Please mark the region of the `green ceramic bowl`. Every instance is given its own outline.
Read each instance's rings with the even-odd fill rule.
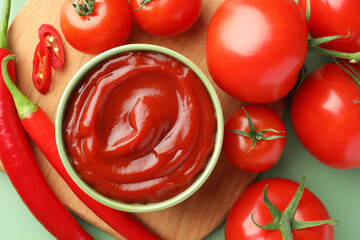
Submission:
[[[65,90],[61,98],[57,111],[55,127],[56,137],[56,141],[60,156],[65,167],[69,174],[78,186],[86,193],[99,202],[112,208],[128,212],[148,212],[160,210],[173,206],[183,201],[189,197],[201,187],[210,175],[215,166],[221,150],[223,137],[224,122],[220,103],[216,93],[210,82],[197,66],[180,54],[176,52],[163,47],[146,44],[129,44],[109,50],[95,57],[82,67],[71,80]],[[210,96],[214,106],[217,122],[217,130],[214,151],[205,169],[192,184],[184,191],[170,199],[158,203],[138,204],[134,204],[124,203],[107,197],[99,193],[83,181],[73,167],[69,159],[63,137],[63,126],[68,104],[77,85],[80,84],[84,76],[96,66],[105,60],[113,56],[130,51],[149,51],[158,52],[172,57],[183,63],[195,72],[206,88]]]

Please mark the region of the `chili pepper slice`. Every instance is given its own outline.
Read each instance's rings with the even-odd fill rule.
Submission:
[[[0,100],[0,128],[2,133],[0,137],[0,156],[5,170],[10,180],[23,201],[36,218],[52,235],[58,239],[69,240],[91,240],[93,239],[81,226],[60,201],[50,188],[38,165],[26,134],[20,122],[14,102],[12,98],[5,98],[1,95]],[[3,78],[6,84],[11,84],[15,86],[11,80],[7,70],[7,65],[10,60],[15,60],[14,55],[7,55],[2,62],[1,67]],[[2,92],[6,88],[1,88]]]
[[[61,39],[56,29],[52,26],[48,24],[42,24],[39,29],[39,35],[40,41],[44,42],[50,53],[51,65],[55,70],[57,70],[61,69],[61,68],[64,63],[65,54],[64,53],[64,49],[62,44]]]
[[[34,86],[35,86],[40,93],[45,94],[49,91],[51,82],[51,61],[49,52],[46,46],[41,40],[36,47],[34,54],[33,63],[33,71],[32,78]]]

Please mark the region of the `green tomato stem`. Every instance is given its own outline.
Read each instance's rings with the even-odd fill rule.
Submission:
[[[324,37],[318,38],[310,38],[308,41],[308,46],[316,47],[321,44],[328,43],[328,42],[336,40],[341,38],[345,38],[349,36],[349,33],[347,36],[337,35]]]
[[[253,212],[251,216],[251,218],[254,224],[257,226],[262,229],[269,230],[279,230],[280,228],[280,226],[279,221],[273,221],[269,223],[264,225],[260,225],[255,221],[254,216],[256,213],[257,212]]]
[[[16,61],[16,57],[12,54],[10,54],[5,57],[2,61],[1,66],[2,74],[4,81],[10,92],[13,97],[19,116],[20,119],[25,119],[33,113],[37,111],[38,110],[38,106],[23,95],[13,82],[10,77],[7,69],[7,65],[10,60],[12,60]]]
[[[303,229],[317,226],[322,225],[328,224],[329,225],[339,225],[340,223],[340,221],[336,220],[321,220],[319,221],[293,221],[292,224],[292,230]]]
[[[252,145],[250,149],[249,148],[248,153],[253,149],[258,141],[263,140],[273,140],[286,137],[286,136],[273,135],[271,136],[264,137],[265,132],[284,133],[284,131],[279,131],[272,129],[267,129],[260,131],[256,131],[255,126],[254,128],[253,122],[251,118],[244,108],[242,107],[243,110],[246,115],[248,122],[249,128],[249,132],[247,132],[239,130],[228,130],[228,132],[232,132],[242,136],[250,138],[252,141]]]
[[[307,22],[309,22],[311,10],[311,7],[310,0],[307,0],[307,3],[305,17]]]
[[[330,50],[326,49],[316,46],[309,46],[308,49],[309,52],[319,53],[332,56],[333,57],[346,59],[350,60],[351,63],[356,63],[360,61],[360,52],[352,53],[347,53]]]
[[[140,7],[138,9],[134,9],[134,11],[137,11],[141,9],[147,4],[152,2],[152,0],[141,0],[140,3]]]
[[[73,0],[72,3],[73,6],[76,10],[79,16],[86,16],[88,19],[88,15],[92,14],[94,11],[94,5],[96,1],[97,0],[82,0],[82,4],[80,4],[80,0],[77,0],[77,2],[75,5],[74,1],[76,0]]]
[[[301,199],[305,188],[305,183],[306,179],[307,178],[303,177],[295,194],[291,201],[283,213],[284,216],[288,218],[293,219],[297,208],[299,203]]]
[[[343,64],[345,64],[351,71],[348,70],[337,61],[335,57],[334,59],[335,63],[351,77],[352,77],[352,78],[357,86],[360,87],[360,74],[353,68],[348,64],[342,60],[341,60]]]
[[[6,49],[10,51],[9,43],[8,42],[7,37],[8,25],[10,13],[11,4],[11,0],[4,0],[3,8],[2,10],[0,22],[0,48]]]
[[[285,240],[293,240],[293,238],[291,226],[291,219],[287,217],[283,217],[280,221],[280,230],[282,235],[282,239]]]
[[[265,204],[269,210],[275,222],[279,222],[282,216],[282,212],[269,200],[267,193],[268,184],[264,187],[263,194],[263,200]]]

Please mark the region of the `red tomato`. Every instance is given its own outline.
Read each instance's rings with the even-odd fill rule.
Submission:
[[[248,102],[262,103],[275,101],[285,96],[295,85],[299,71],[304,63],[307,52],[307,27],[305,17],[298,5],[292,0],[226,0],[216,11],[209,25],[206,50],[208,67],[211,75],[216,83],[227,93],[241,100]]]
[[[234,112],[226,122],[223,144],[223,152],[232,164],[242,170],[249,172],[261,172],[269,169],[278,161],[283,151],[286,140],[286,130],[282,120],[274,111],[266,107],[258,105],[251,105],[243,107],[252,120],[255,129],[258,133],[253,135],[255,139],[257,134],[260,137],[279,136],[283,136],[285,137],[272,140],[258,140],[253,149],[251,149],[253,143],[250,137],[243,136],[233,132],[229,132],[229,130],[238,130],[246,132],[250,132],[247,117],[243,109],[240,109]],[[264,134],[260,132],[266,129],[273,129],[281,132],[277,133],[268,131]]]
[[[94,12],[86,16],[80,16],[72,4],[72,0],[66,0],[62,8],[60,19],[60,23],[64,36],[70,45],[76,49],[87,54],[98,54],[106,50],[122,45],[128,37],[131,29],[132,20],[131,11],[127,0],[97,0],[93,8]]]
[[[315,38],[338,35],[347,36],[349,33],[349,36],[345,38],[341,38],[324,44],[323,47],[328,49],[352,53],[360,51],[360,0],[311,0],[311,12],[308,27],[310,35]],[[299,0],[299,4],[305,12],[306,6],[306,0]]]
[[[134,10],[139,9],[133,12],[134,18],[137,24],[145,31],[153,35],[165,37],[169,36],[173,36],[183,32],[190,28],[194,24],[198,18],[201,12],[202,4],[202,0],[193,0],[184,2],[183,0],[153,0],[146,4],[140,9],[142,0],[130,0],[131,8]]]
[[[253,223],[251,217],[254,212],[254,219],[257,223],[262,225],[272,222],[273,218],[270,213],[263,200],[263,191],[266,184],[268,184],[267,192],[269,200],[282,212],[286,209],[300,184],[286,179],[266,179],[255,183],[248,188],[242,193],[233,206],[227,218],[225,229],[225,236],[226,240],[237,240],[241,239],[254,240],[279,240],[283,239],[279,230],[265,230],[260,228]],[[295,221],[313,221],[330,219],[327,210],[320,200],[311,192],[306,187],[295,213],[294,218]],[[293,240],[330,240],[334,239],[334,231],[333,226],[327,225],[323,225],[314,227],[296,230],[292,230]]]
[[[360,105],[353,102],[360,97],[360,89],[349,75],[335,63],[331,63],[320,67],[314,70],[304,81],[293,97],[291,105],[291,120],[296,134],[306,149],[317,159],[327,165],[334,168],[345,169],[360,167],[360,126],[359,122],[360,116]],[[360,66],[352,65],[353,68],[360,73]]]

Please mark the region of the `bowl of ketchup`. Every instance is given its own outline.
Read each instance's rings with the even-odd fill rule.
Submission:
[[[60,100],[55,123],[56,141],[60,156],[68,173],[81,189],[93,198],[103,204],[116,209],[129,212],[147,212],[161,210],[180,203],[192,195],[208,178],[215,166],[221,150],[223,135],[223,118],[221,106],[216,93],[210,82],[197,66],[180,54],[167,48],[146,44],[128,44],[105,52],[93,58],[76,73],[67,86]]]

